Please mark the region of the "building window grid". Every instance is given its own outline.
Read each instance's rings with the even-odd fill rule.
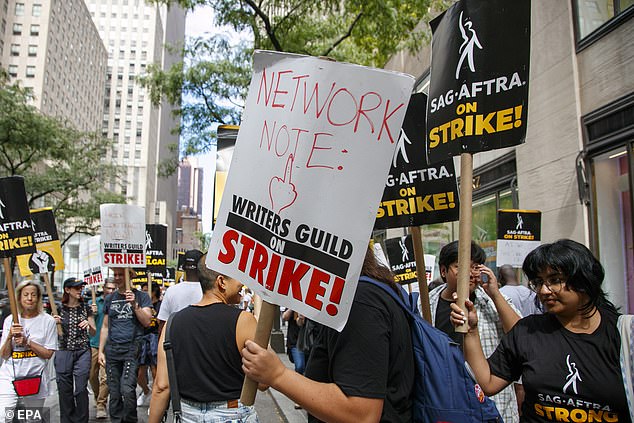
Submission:
[[[575,0],[576,35],[578,41],[582,40],[587,37],[603,28],[620,15],[625,14],[634,14],[634,0],[599,0],[595,1]]]

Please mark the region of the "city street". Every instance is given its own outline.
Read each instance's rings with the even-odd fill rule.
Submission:
[[[292,401],[280,393],[272,389],[262,392],[258,391],[256,398],[255,405],[260,423],[301,423],[307,421],[307,415],[305,411],[296,409]],[[49,395],[45,403],[45,407],[50,407],[51,415],[51,423],[55,423],[59,421],[59,409],[57,388],[54,380],[52,380],[49,386]],[[109,423],[109,419],[97,420],[95,416],[96,410],[93,396],[89,385],[90,415],[89,423]],[[148,404],[137,408],[138,419],[139,423],[144,423],[148,421]],[[288,369],[293,369],[293,365],[289,360],[287,354],[281,352],[278,356]],[[285,333],[288,326],[282,326],[281,330]],[[51,360],[49,369],[54,373]],[[137,396],[140,392],[140,388],[137,387]],[[172,422],[171,413],[168,422]]]

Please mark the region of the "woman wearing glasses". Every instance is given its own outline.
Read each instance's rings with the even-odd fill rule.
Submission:
[[[540,246],[528,255],[523,264],[523,270],[546,311],[544,315],[531,315],[519,321],[503,339],[495,351],[487,360],[481,349],[477,327],[478,319],[472,303],[467,300],[468,320],[455,304],[452,304],[451,320],[455,324],[468,321],[469,329],[464,341],[465,357],[474,371],[477,380],[487,395],[493,395],[521,377],[526,394],[522,409],[521,422],[631,422],[619,362],[620,337],[616,324],[619,313],[601,288],[604,277],[603,267],[586,247],[572,240],[563,239],[553,243]]]

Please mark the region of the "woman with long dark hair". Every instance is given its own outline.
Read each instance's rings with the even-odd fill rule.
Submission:
[[[381,288],[368,283],[359,282],[347,322],[341,333],[324,326],[313,347],[304,376],[285,367],[274,353],[260,347],[254,342],[248,341],[243,351],[243,369],[248,376],[283,393],[307,411],[313,420],[348,422],[379,422],[412,421],[412,394],[415,370],[410,328],[408,319],[398,304]],[[393,287],[397,293],[393,274],[378,262],[372,250],[368,248],[361,272],[361,276],[367,276]]]
[[[92,337],[96,332],[95,324],[91,307],[85,304],[82,294],[84,282],[75,278],[69,278],[64,281],[63,286],[64,292],[59,316],[53,316],[62,325],[62,333],[59,339],[59,348],[54,358],[57,379],[60,413],[60,421],[64,423],[72,423],[87,422],[89,417],[89,404],[87,386],[91,364],[91,351],[89,339],[89,333]]]
[[[467,321],[469,327],[464,344],[465,357],[473,370],[477,381],[487,395],[493,395],[521,377],[525,391],[521,422],[580,421],[631,422],[621,374],[619,356],[621,341],[617,326],[618,312],[601,287],[604,277],[603,267],[586,247],[572,240],[563,239],[553,243],[541,245],[527,256],[523,264],[523,270],[546,311],[544,315],[532,315],[520,320],[502,340],[495,352],[487,359],[482,352],[477,328],[478,320],[472,302],[466,301],[468,319],[456,304],[452,304],[451,319],[455,325]]]

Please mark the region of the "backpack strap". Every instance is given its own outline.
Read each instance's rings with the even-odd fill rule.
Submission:
[[[170,388],[170,393],[174,418],[174,422],[180,422],[182,413],[181,408],[181,403],[176,374],[175,364],[170,334],[171,327],[173,320],[173,316],[171,316],[166,323],[163,347],[166,354],[166,359],[168,371],[168,377]]]
[[[358,279],[361,281],[366,282],[378,287],[388,293],[405,312],[412,318],[419,315],[417,304],[418,295],[413,295],[418,293],[408,294],[400,285],[399,287],[401,295],[399,296],[388,284],[380,282],[372,278],[366,276],[362,276]]]

